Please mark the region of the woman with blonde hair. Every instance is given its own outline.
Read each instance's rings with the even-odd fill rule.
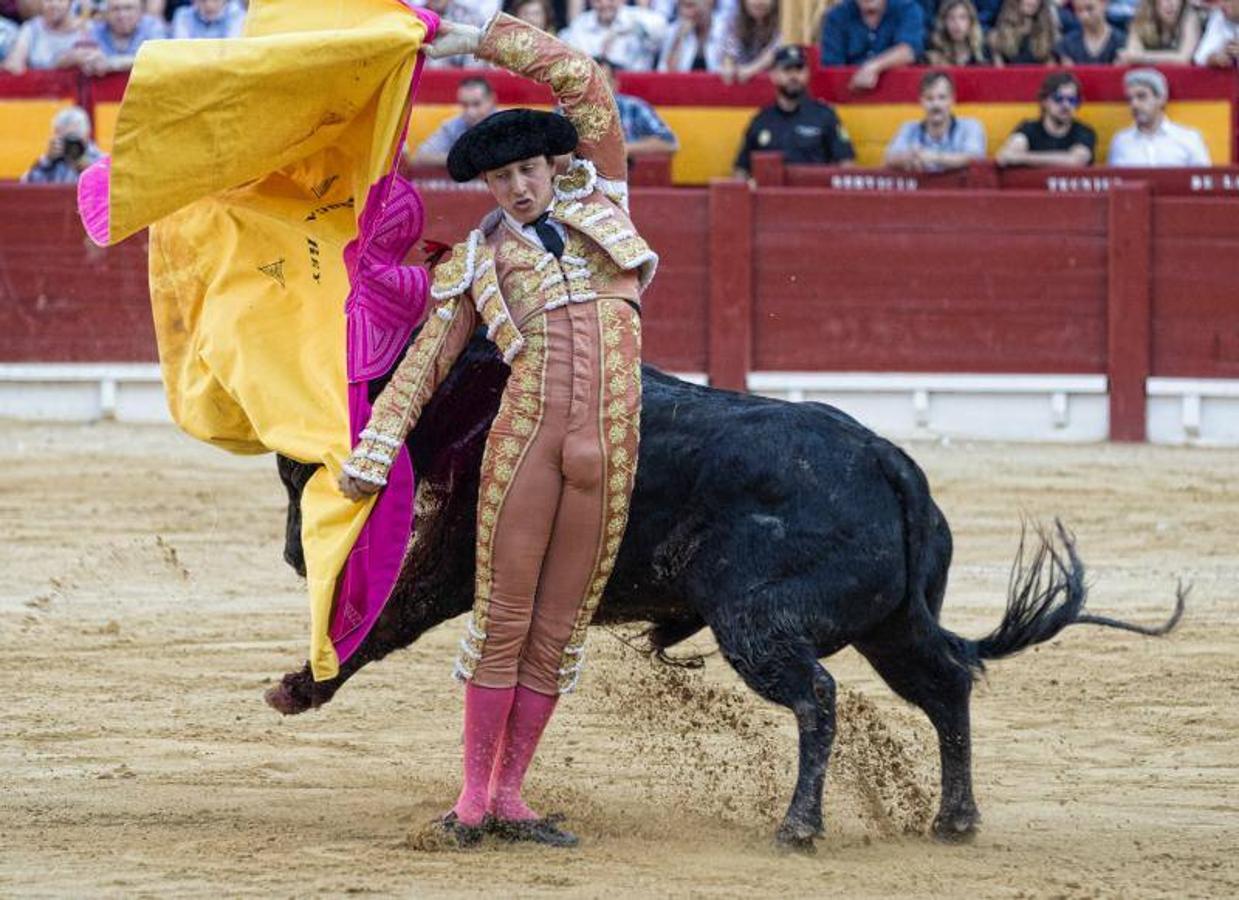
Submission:
[[[743,83],[772,66],[775,53],[781,44],[779,25],[779,0],[741,0],[738,10],[732,20],[723,46],[722,77],[727,82],[737,81]]]
[[[1044,65],[1052,62],[1053,52],[1059,36],[1058,24],[1052,0],[1004,0],[995,25],[989,35],[990,47],[995,65]]]
[[[4,62],[3,69],[15,75],[23,74],[29,69],[42,70],[74,66],[79,58],[74,46],[85,39],[85,34],[72,9],[70,0],[43,0],[39,15],[26,20],[20,27],[17,37]]]
[[[966,66],[985,65],[989,63],[977,10],[970,0],[944,0],[940,6],[926,52],[929,63],[934,66]]]
[[[1119,55],[1119,62],[1126,64],[1189,64],[1201,36],[1201,23],[1189,0],[1141,0],[1129,32],[1126,45]]]

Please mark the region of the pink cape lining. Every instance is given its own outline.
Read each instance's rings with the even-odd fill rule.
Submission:
[[[389,173],[371,187],[361,217],[358,237],[345,248],[344,257],[353,288],[346,304],[350,427],[353,445],[369,419],[368,381],[384,374],[396,363],[407,344],[413,328],[424,314],[430,280],[424,267],[401,265],[420,237],[426,220],[423,202],[415,187],[398,173],[401,151],[407,137],[408,122],[406,118]],[[380,494],[345,563],[337,583],[335,601],[328,632],[341,664],[348,660],[364,640],[385,607],[400,571],[414,524],[415,476],[407,447],[401,447],[389,473],[387,486]],[[426,43],[435,37],[440,19],[432,12],[408,6],[427,25]],[[410,113],[425,61],[420,52],[410,84]]]
[[[343,251],[351,287],[346,306],[347,333],[346,356],[351,441],[354,446],[371,413],[367,383],[389,371],[405,348],[413,328],[425,311],[429,280],[425,268],[401,264],[421,235],[425,219],[424,205],[414,185],[399,174],[400,150],[407,136],[407,116],[389,173],[369,188],[357,236]],[[389,474],[387,486],[379,495],[339,575],[328,633],[341,664],[351,657],[380,616],[395,585],[412,532],[414,507],[415,477],[407,447],[401,448]],[[88,236],[99,246],[107,246],[110,232],[110,157],[104,157],[81,174],[77,188],[79,213]],[[427,26],[426,42],[434,39],[440,19],[431,11],[412,7],[406,0],[402,3]],[[411,99],[415,96],[425,59],[420,52],[408,90]]]

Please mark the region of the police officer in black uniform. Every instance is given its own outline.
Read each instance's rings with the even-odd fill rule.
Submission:
[[[789,45],[780,48],[776,54],[770,76],[776,87],[776,103],[760,111],[748,126],[735,166],[738,177],[748,177],[751,170],[750,157],[753,151],[781,151],[786,163],[838,164],[853,161],[855,154],[846,131],[832,107],[806,95],[809,76],[806,58],[802,47]]]

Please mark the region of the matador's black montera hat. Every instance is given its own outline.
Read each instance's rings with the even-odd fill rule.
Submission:
[[[453,145],[447,159],[448,172],[455,182],[468,182],[484,172],[527,158],[570,153],[576,148],[579,139],[576,129],[568,119],[555,113],[521,108],[494,113],[469,129]]]

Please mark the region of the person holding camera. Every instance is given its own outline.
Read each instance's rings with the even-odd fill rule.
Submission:
[[[104,155],[91,139],[91,124],[87,114],[81,107],[73,106],[59,111],[52,121],[52,134],[46,151],[21,178],[22,183],[55,184],[76,184],[81,173]]]

